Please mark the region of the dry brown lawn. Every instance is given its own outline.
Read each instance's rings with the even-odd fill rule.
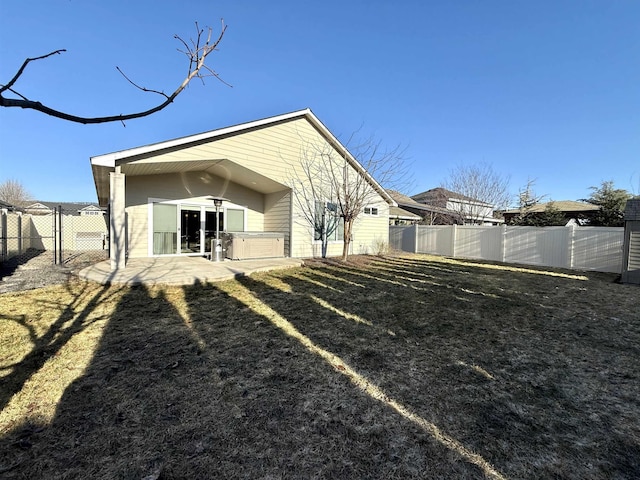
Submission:
[[[616,283],[611,275],[513,267],[416,255],[384,258],[367,257],[349,265],[329,261],[217,284],[164,288],[105,286],[81,282],[0,296],[0,477],[8,478],[194,479],[199,478],[375,478],[640,479],[640,288]]]

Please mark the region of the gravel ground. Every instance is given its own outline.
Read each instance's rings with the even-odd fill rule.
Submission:
[[[106,252],[84,252],[68,256],[62,265],[53,265],[53,257],[51,252],[32,251],[20,256],[12,258],[0,265],[0,294],[34,289],[57,284],[64,284],[71,278],[75,277],[80,270],[90,265],[106,259]]]

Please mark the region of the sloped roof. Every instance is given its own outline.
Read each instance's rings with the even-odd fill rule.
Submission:
[[[566,200],[561,201],[553,201],[535,204],[527,209],[527,212],[532,213],[540,213],[545,212],[547,206],[552,205],[557,209],[563,212],[569,213],[574,212],[591,212],[599,210],[599,206],[585,202]],[[501,212],[504,214],[519,214],[521,209],[511,209]]]
[[[0,200],[0,209],[5,209],[9,211],[23,211],[23,208],[20,207],[4,201]]]
[[[432,202],[452,199],[481,204],[490,205],[480,200],[451,191],[442,187],[437,187],[415,195],[411,196],[411,198],[420,203],[428,203]]]
[[[406,195],[394,190],[386,190],[389,194],[396,202],[400,207],[406,207],[428,212],[432,212],[447,215],[458,215],[454,212],[445,208],[429,205],[418,202],[412,198]]]
[[[186,148],[191,145],[212,141],[232,135],[237,135],[283,122],[301,118],[307,119],[325,138],[351,165],[357,171],[365,178],[376,192],[391,206],[395,206],[395,202],[375,179],[371,176],[348,150],[315,115],[310,108],[301,110],[214,130],[129,149],[92,157],[90,159],[100,203],[106,202],[105,189],[109,189],[107,171],[112,171],[118,165],[135,158],[161,152],[170,149]]]
[[[62,202],[40,201],[34,201],[34,202],[26,206],[25,209],[30,210],[52,210],[60,206],[62,207],[63,211],[75,213],[85,209],[90,210],[96,209],[103,210],[96,202]]]
[[[389,217],[394,218],[398,218],[406,220],[420,220],[423,218],[418,215],[398,207],[391,206],[389,209]]]

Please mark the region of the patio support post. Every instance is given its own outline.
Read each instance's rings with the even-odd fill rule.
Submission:
[[[125,203],[125,174],[123,174],[118,166],[115,171],[110,173],[110,185],[109,202],[110,210],[109,227],[110,233],[109,238],[111,269],[112,271],[124,268],[126,264],[126,226]]]

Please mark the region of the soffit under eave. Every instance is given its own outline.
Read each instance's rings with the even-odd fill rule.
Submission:
[[[96,165],[92,165],[92,171],[98,200],[98,204],[102,207],[107,207],[109,202],[110,180],[109,173],[115,170],[110,167]]]
[[[137,176],[148,176],[164,174],[181,174],[191,172],[202,172],[204,176],[202,181],[207,182],[206,175],[211,175],[242,186],[250,190],[265,194],[281,191],[290,187],[246,167],[239,163],[225,159],[191,160],[178,160],[153,162],[148,159],[120,164],[121,172],[130,177]]]

